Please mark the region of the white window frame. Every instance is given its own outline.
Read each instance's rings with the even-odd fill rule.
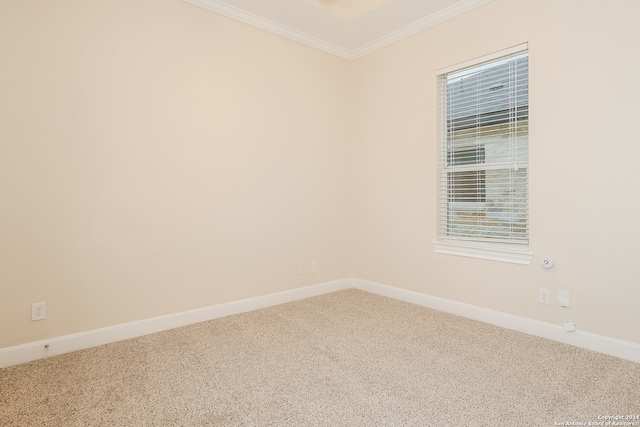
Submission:
[[[441,205],[442,201],[440,196],[441,192],[443,164],[439,164],[437,181],[438,189],[438,216],[437,220],[438,238],[433,243],[436,253],[469,257],[527,265],[531,263],[533,256],[528,244],[518,243],[508,243],[485,241],[478,241],[470,239],[450,238],[440,234],[442,217],[440,219]],[[522,52],[528,52],[528,44],[524,43],[482,57],[436,71],[437,77],[461,70]],[[446,125],[440,124],[438,140],[438,152],[442,153],[444,141],[443,130]],[[442,105],[438,106],[438,114],[443,118]],[[438,155],[438,162],[443,162],[442,156]]]

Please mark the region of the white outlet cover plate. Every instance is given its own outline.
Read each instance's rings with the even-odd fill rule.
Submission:
[[[46,302],[41,302],[37,303],[32,303],[32,321],[44,320],[46,317]]]
[[[560,306],[565,307],[570,307],[570,292],[566,291],[559,290],[557,293],[558,303]]]
[[[540,288],[539,291],[539,303],[544,304],[549,304],[550,296],[550,289]]]

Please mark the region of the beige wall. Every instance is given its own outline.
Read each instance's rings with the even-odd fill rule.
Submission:
[[[0,3],[0,258],[0,348],[47,338],[348,277],[349,245],[346,209],[346,145],[348,118],[344,96],[349,81],[347,61],[177,0],[40,1],[4,0]],[[31,323],[31,302],[47,301],[47,320]],[[310,274],[310,261],[318,261],[318,273]],[[298,262],[306,265],[303,276],[296,275]]]
[[[640,64],[635,52],[640,5],[632,1],[498,0],[354,61],[349,62],[176,0],[45,1],[3,0],[0,7],[0,348],[4,347],[353,276],[556,324],[571,319],[582,330],[640,343],[640,331],[634,320],[640,301],[636,256],[640,233],[636,220],[640,207],[639,145],[628,128],[637,122]],[[435,70],[529,41],[531,92],[531,248],[537,257],[527,266],[435,254],[431,242],[436,239]],[[30,303],[47,301],[47,320],[30,322]],[[554,303],[556,289],[571,290],[574,307],[563,310]],[[551,306],[537,304],[538,287],[553,289]],[[540,255],[554,256],[557,266],[545,271],[536,264]],[[318,274],[307,271],[311,260],[319,261]],[[296,264],[305,263],[305,275],[296,276]]]
[[[358,136],[353,151],[356,206],[355,253],[353,276],[555,324],[574,320],[578,329],[640,343],[640,329],[635,319],[640,301],[639,251],[640,173],[635,164],[640,157],[640,144],[632,128],[640,116],[640,61],[637,52],[640,3],[632,1],[524,0],[498,0],[355,61],[356,84],[355,91]],[[530,244],[535,257],[531,266],[525,266],[437,254],[430,243],[436,239],[436,130],[436,70],[528,41],[530,52]],[[558,307],[555,292],[559,289],[571,291],[573,307],[566,309]],[[552,289],[551,305],[538,304],[538,287]],[[548,271],[538,267],[539,256],[554,256],[557,266]]]

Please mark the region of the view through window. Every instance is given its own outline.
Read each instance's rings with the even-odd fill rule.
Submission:
[[[528,93],[528,51],[520,52],[444,74],[439,76],[440,115],[439,172],[439,239],[528,244],[528,126],[529,122]]]

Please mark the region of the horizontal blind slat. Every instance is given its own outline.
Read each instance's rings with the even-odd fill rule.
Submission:
[[[439,172],[438,211],[439,221],[438,230],[440,237],[466,240],[513,243],[527,243],[529,230],[528,215],[528,53],[517,54],[439,76],[438,83],[439,109],[439,133],[440,147],[438,151]]]

